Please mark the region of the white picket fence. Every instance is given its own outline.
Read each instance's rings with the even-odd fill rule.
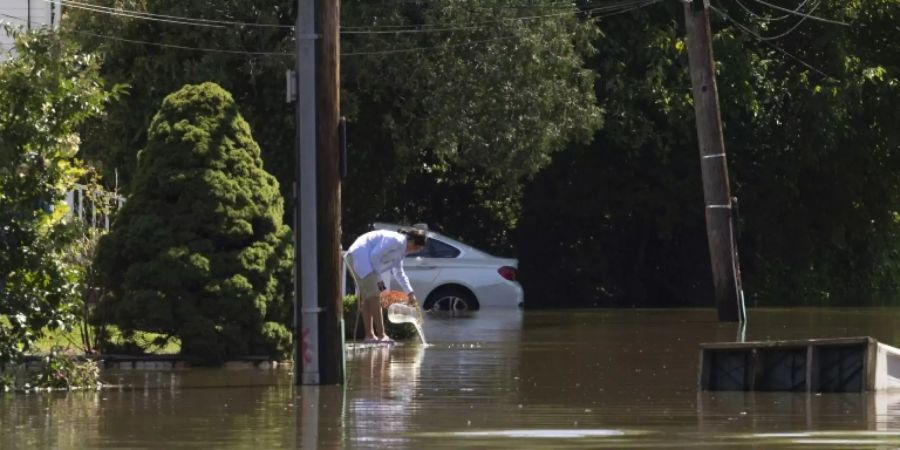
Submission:
[[[84,185],[76,184],[74,189],[66,193],[65,201],[69,209],[68,213],[69,217],[77,217],[84,222],[95,228],[101,228],[108,231],[113,217],[126,201],[125,197],[106,191],[90,188]]]

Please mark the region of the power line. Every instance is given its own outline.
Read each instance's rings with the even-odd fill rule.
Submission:
[[[188,46],[122,38],[118,37],[75,30],[76,33],[109,40],[129,43],[184,50],[253,56],[271,56],[284,57],[293,56],[293,53],[281,52],[247,51],[242,50],[222,49]],[[383,55],[455,48],[507,40],[515,39],[519,36],[505,36],[496,38],[448,44],[440,45],[370,51],[341,53],[342,57],[364,56],[371,55]],[[648,6],[657,3],[662,0],[646,0],[627,10],[613,12],[597,18],[603,18]]]
[[[0,17],[1,16],[18,21],[26,22],[26,19],[20,17],[9,15],[4,13],[0,13]]]
[[[772,36],[761,36],[757,33],[757,39],[764,41],[773,41],[777,39],[780,39],[794,32],[799,26],[803,24],[809,16],[807,15],[799,20],[791,27],[782,33]],[[808,11],[812,14],[818,7],[822,5],[822,0],[817,0]]]
[[[804,66],[828,79],[837,80],[837,78],[830,75],[806,62],[800,58],[773,44],[743,24],[737,21],[721,10],[711,5],[710,8],[711,9],[723,17],[731,22],[744,32],[756,38],[766,45],[778,51]]]
[[[774,36],[760,37],[759,39],[764,41],[775,40],[779,39],[788,35],[798,28],[806,19],[810,17],[808,14],[795,23],[794,25],[787,30],[779,34]],[[822,0],[817,0],[811,7],[809,13],[813,12],[822,4]]]
[[[763,16],[754,12],[748,7],[740,0],[735,0],[736,3],[749,14],[754,17],[758,18],[760,20],[770,22],[784,20],[792,15],[786,14],[778,17],[769,17]],[[810,0],[803,0],[797,7],[794,11],[799,12],[806,4]]]
[[[251,56],[278,56],[285,57],[294,55],[293,53],[283,52],[251,51],[197,47],[172,44],[168,44],[157,42],[122,38],[114,36],[106,35],[74,30],[74,33],[91,36],[104,39],[129,43],[176,49],[217,53],[246,55]]]
[[[536,16],[509,18],[499,19],[492,21],[483,22],[456,27],[438,28],[422,28],[424,27],[413,28],[378,30],[352,30],[343,31],[343,26],[340,34],[347,35],[384,34],[419,33],[464,31],[484,29],[493,24],[521,20],[533,20],[566,15],[582,13],[587,13],[589,14],[607,12],[610,14],[597,14],[591,18],[600,18],[631,11],[657,2],[661,0],[638,0],[634,1],[621,2],[615,6],[601,7],[578,11],[574,10],[561,13]]]
[[[752,0],[761,4],[777,10],[804,17],[804,20],[809,19],[838,25],[849,26],[849,23],[832,19],[825,18],[811,15],[812,10],[808,13],[803,13],[797,10],[793,10],[781,7],[768,2],[764,0]]]
[[[534,9],[551,9],[568,8],[576,6],[575,0],[564,0],[539,4],[537,2],[529,0],[525,0],[520,4],[498,4],[487,6],[467,6],[471,9],[506,9],[511,10]],[[419,6],[426,5],[441,5],[441,0],[391,0],[383,3],[400,4],[406,4]],[[446,3],[453,3],[455,0],[446,0]],[[600,0],[590,0],[596,2]]]
[[[601,4],[599,3],[587,3],[585,8],[575,8],[562,12],[530,16],[510,17],[501,18],[487,21],[465,24],[461,27],[455,28],[450,24],[397,25],[345,26],[341,26],[341,34],[356,34],[359,32],[346,30],[369,30],[372,34],[386,32],[390,30],[412,30],[409,32],[437,31],[441,31],[465,28],[465,27],[478,28],[494,24],[513,21],[523,21],[536,20],[551,17],[564,16],[570,14],[600,12],[608,10],[612,10],[630,8],[637,5],[643,5],[658,0],[624,0],[600,6],[592,7],[591,5]]]
[[[104,39],[122,42],[183,50],[218,53],[248,55],[249,56],[276,56],[283,57],[294,56],[294,53],[280,52],[245,51],[239,50],[221,49],[187,46],[123,38],[107,35],[79,31],[75,31],[76,33]],[[431,50],[460,47],[518,38],[518,36],[506,36],[504,37],[452,44],[387,50],[366,52],[360,52],[342,53],[341,56],[354,56],[377,55]]]
[[[467,31],[481,29],[493,24],[514,21],[528,21],[580,13],[594,13],[617,10],[622,11],[629,11],[635,6],[641,7],[656,1],[640,0],[625,0],[585,9],[585,6],[597,5],[601,2],[588,2],[580,8],[574,8],[561,12],[530,16],[508,17],[488,21],[458,25],[444,24],[428,24],[415,26],[407,25],[364,26],[341,26],[341,35],[389,34],[439,32]],[[293,25],[266,24],[232,21],[205,19],[183,16],[157,14],[125,9],[107,7],[69,0],[43,0],[49,3],[55,3],[87,11],[115,16],[180,25],[220,28],[227,26],[293,29]]]
[[[806,15],[798,21],[792,26],[787,30],[779,34],[770,36],[763,36],[757,33],[753,33],[754,36],[761,41],[767,41],[776,40],[784,37],[788,35],[794,31],[810,16]],[[822,4],[822,0],[816,0],[812,5],[809,12],[812,13]],[[715,10],[719,13],[725,15],[721,10]],[[735,21],[726,15],[727,18],[733,22]]]
[[[159,14],[127,9],[108,7],[69,0],[42,0],[49,3],[56,3],[60,5],[109,15],[118,16],[185,25],[206,26],[222,28],[226,26],[293,29],[293,25],[270,24],[198,18],[194,17]]]
[[[357,56],[380,55],[400,53],[405,53],[452,48],[463,47],[479,44],[516,39],[520,36],[505,36],[501,37],[481,40],[471,41],[461,43],[442,45],[417,47],[411,48],[393,49],[378,51],[358,52],[342,53],[341,56]]]
[[[478,44],[499,41],[515,39],[519,36],[507,36],[503,37],[461,43],[444,45],[421,47],[408,48],[377,51],[344,53],[340,56],[353,56],[378,55],[413,52],[468,46],[472,44]],[[623,10],[612,12],[602,16],[595,17],[599,19],[639,9],[657,3],[662,0],[644,0],[639,2],[634,2],[634,6]]]
[[[77,9],[124,17],[157,21],[158,22],[202,27],[219,28],[225,28],[221,25],[192,20],[188,18],[172,16],[168,18],[157,17],[149,18],[146,14],[127,10],[116,11],[110,8],[61,0],[43,0],[48,3],[63,5],[67,7]]]
[[[294,53],[262,51],[252,51],[189,46],[125,38],[120,37],[77,30],[72,30],[75,33],[113,41],[190,51],[198,51],[203,52],[253,56],[273,56],[282,57],[293,56]],[[461,47],[514,39],[519,36],[505,36],[503,37],[440,45],[406,48],[344,53],[340,56],[385,55],[390,54],[405,53]],[[589,12],[605,11],[607,14],[599,14],[593,18],[599,19],[631,11],[657,3],[662,0],[637,0],[618,3],[617,10],[610,10],[610,7],[584,11]],[[499,20],[535,19],[575,13],[575,11],[568,11],[567,13],[504,19]],[[75,3],[65,0],[54,0],[60,2]],[[171,19],[179,16],[166,16]],[[230,22],[230,24],[239,24],[239,22]],[[498,21],[481,23],[497,23]],[[9,16],[19,20],[23,19]]]

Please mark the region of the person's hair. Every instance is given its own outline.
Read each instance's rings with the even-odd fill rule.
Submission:
[[[418,229],[400,229],[399,232],[407,236],[408,241],[412,241],[415,245],[420,246],[425,246],[427,238],[427,234],[424,230]]]

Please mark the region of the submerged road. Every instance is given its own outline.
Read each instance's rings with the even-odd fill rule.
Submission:
[[[106,371],[103,379],[120,387],[99,392],[0,395],[0,448],[413,448],[684,448],[688,447],[729,448],[900,448],[900,393],[831,394],[714,392],[697,393],[698,343],[736,340],[737,325],[717,323],[715,310],[479,311],[461,318],[426,316],[427,348],[415,341],[390,348],[350,350],[347,354],[348,379],[345,386],[292,387],[290,370],[255,370],[194,369],[169,371]],[[787,309],[750,311],[747,340],[799,339],[869,335],[889,345],[900,346],[900,309]]]

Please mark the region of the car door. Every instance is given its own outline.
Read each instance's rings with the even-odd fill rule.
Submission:
[[[443,273],[447,266],[453,262],[461,253],[459,249],[435,237],[429,237],[425,248],[420,254],[412,255],[407,261],[411,259],[410,264],[421,268],[422,278],[421,287],[417,288],[417,292],[420,292],[423,299],[434,289],[440,285],[444,284]]]
[[[441,266],[441,259],[446,258],[446,244],[442,243],[436,243],[433,238],[429,238],[425,248],[419,252],[407,255],[403,262],[405,272],[409,278],[414,290],[422,300],[435,286],[435,280],[439,277]],[[391,280],[391,285],[392,289],[396,289],[396,280]]]

